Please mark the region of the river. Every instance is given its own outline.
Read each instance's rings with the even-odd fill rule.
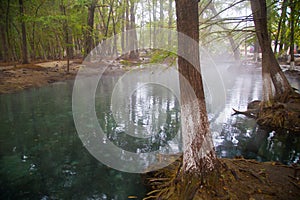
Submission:
[[[146,195],[146,189],[140,174],[118,171],[103,164],[91,155],[84,142],[78,135],[73,119],[72,102],[73,81],[54,83],[43,88],[35,88],[12,94],[0,95],[0,199],[124,199],[133,198],[140,199]],[[157,74],[156,70],[145,68],[125,74],[121,79],[117,76],[102,76],[98,85],[95,103],[96,114],[100,125],[105,134],[105,138],[100,142],[103,146],[109,141],[120,148],[136,153],[154,151],[159,150],[163,152],[177,152],[181,150],[180,137],[180,103],[178,99],[178,81],[170,71],[166,70],[165,74],[150,80],[148,74]],[[240,110],[245,110],[248,102],[260,98],[262,84],[259,70],[233,72],[223,68],[218,71],[218,76],[213,69],[203,69],[205,86],[211,131],[218,156],[230,158],[237,156],[241,156],[262,161],[278,161],[288,164],[298,162],[300,154],[300,138],[295,136],[291,133],[281,134],[275,131],[258,127],[253,119],[248,119],[243,116],[231,116],[233,108]],[[294,87],[299,88],[299,80],[292,77],[288,77]],[[219,74],[223,81],[218,80]],[[136,85],[131,88],[132,83]]]

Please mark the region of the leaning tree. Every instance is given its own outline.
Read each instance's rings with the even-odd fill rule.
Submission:
[[[268,31],[267,26],[267,11],[266,0],[251,0],[251,7],[255,26],[255,30],[262,52],[262,67],[263,89],[263,101],[264,105],[269,106],[274,102],[274,97],[282,97],[292,92],[293,91],[287,79],[283,73],[275,56],[271,47],[271,42]],[[274,95],[272,89],[273,85],[275,90],[275,94]]]
[[[236,114],[245,114],[249,116],[254,117],[257,119],[258,124],[269,126],[275,128],[285,128],[293,131],[300,132],[300,95],[294,91],[280,67],[278,62],[271,47],[271,41],[268,33],[267,24],[267,11],[266,0],[251,0],[251,7],[255,26],[255,30],[262,52],[262,69],[263,91],[262,101],[260,103],[253,107],[254,103],[260,102],[258,101],[251,102],[248,106],[248,110],[245,112],[236,111]]]

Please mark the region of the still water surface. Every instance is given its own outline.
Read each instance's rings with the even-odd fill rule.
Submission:
[[[73,81],[68,81],[37,89],[32,89],[14,94],[0,95],[0,199],[127,199],[131,196],[140,199],[145,196],[146,190],[140,175],[122,172],[110,168],[102,164],[87,152],[77,134],[72,115],[72,98]],[[101,78],[97,91],[96,100],[96,110],[99,123],[106,134],[107,138],[120,148],[133,152],[147,152],[156,150],[167,151],[180,151],[180,109],[178,99],[172,90],[159,84],[141,84],[131,93],[129,99],[123,98],[127,92],[128,82],[122,83],[119,76],[106,76]],[[253,120],[240,116],[231,116],[233,108],[244,110],[247,106],[247,102],[260,98],[261,92],[260,70],[249,73],[235,73],[221,70],[224,82],[225,102],[217,106],[213,103],[216,91],[211,90],[213,78],[208,75],[205,80],[209,117],[211,124],[211,130],[216,148],[219,157],[233,157],[238,155],[263,161],[272,160],[283,162],[287,164],[298,162],[300,154],[300,137],[294,137],[292,133],[281,135],[272,130],[260,129]],[[116,84],[120,87],[116,94],[119,104],[112,109],[112,104],[116,101],[111,98]],[[141,70],[136,75],[143,81],[150,72]],[[290,77],[293,86],[299,89],[299,80]],[[136,135],[144,137],[143,142],[135,137]],[[170,74],[166,73],[166,79],[170,78]],[[105,138],[102,143],[106,143]]]

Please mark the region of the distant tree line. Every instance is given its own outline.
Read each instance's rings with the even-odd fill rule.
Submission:
[[[158,28],[167,28],[176,29],[175,0],[73,0],[32,0],[3,0],[0,6],[0,33],[1,37],[0,58],[1,62],[27,63],[31,61],[42,60],[62,59],[78,57],[83,58],[99,43],[113,35],[123,32],[118,38],[109,45],[107,50],[116,55],[122,55],[128,48],[141,49],[147,46],[155,49],[160,42],[171,43],[172,38],[160,38]],[[231,52],[235,59],[240,60],[241,46],[258,44],[255,33],[252,14],[249,1],[239,0],[224,1],[218,0],[203,0],[198,4],[199,12],[200,43],[202,47],[209,49],[212,53],[220,54],[224,52]],[[300,46],[300,21],[300,2],[293,0],[268,0],[267,3],[269,24],[268,29],[277,56],[285,55],[289,48]],[[146,38],[141,38],[137,41],[128,38],[138,37],[138,32],[130,36],[126,30],[142,27],[150,28]],[[138,58],[138,50],[123,55],[130,59]]]

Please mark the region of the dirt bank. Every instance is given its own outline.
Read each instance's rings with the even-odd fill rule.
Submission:
[[[70,65],[69,71],[67,74],[67,61],[55,61],[39,63],[20,65],[22,64],[14,65],[9,65],[1,64],[0,69],[0,94],[11,93],[19,91],[24,89],[44,86],[51,83],[61,81],[67,80],[75,78],[78,71],[83,65],[81,64],[81,60],[71,60]],[[125,71],[117,65],[111,65],[107,71],[106,70],[106,75],[111,74],[122,73]]]

